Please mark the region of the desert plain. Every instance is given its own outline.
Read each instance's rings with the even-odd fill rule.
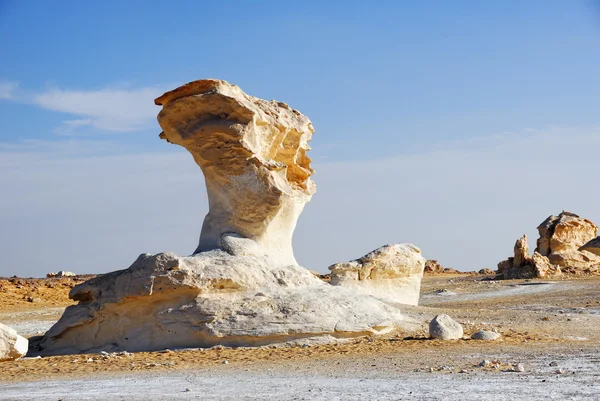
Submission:
[[[269,399],[294,400],[371,400],[560,399],[600,399],[600,334],[598,330],[600,319],[600,277],[587,277],[544,280],[495,280],[493,276],[474,274],[436,274],[423,277],[420,306],[401,306],[404,313],[417,322],[428,321],[436,315],[446,312],[464,327],[464,339],[449,341],[431,340],[426,325],[410,333],[394,332],[381,336],[353,339],[333,344],[314,345],[302,344],[252,348],[168,349],[155,352],[79,354],[25,358],[0,364],[0,399],[9,400],[200,399],[237,400]],[[68,297],[68,290],[88,277],[39,279],[8,278],[0,280],[0,320],[30,339],[31,344],[59,319],[65,307],[74,303]],[[493,341],[472,340],[469,335],[481,329],[499,332],[500,338]]]

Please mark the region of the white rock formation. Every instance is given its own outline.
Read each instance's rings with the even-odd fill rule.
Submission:
[[[292,251],[292,236],[298,218],[317,187],[309,178],[313,173],[307,152],[310,148],[308,144],[314,131],[309,119],[283,102],[267,101],[247,95],[238,87],[219,80],[203,80],[190,83],[167,93],[155,100],[155,104],[164,106],[157,119],[163,130],[160,136],[169,142],[185,147],[191,154],[204,173],[209,201],[209,212],[205,218],[196,252],[221,248],[221,236],[226,233],[235,233],[255,241],[274,264],[297,264]]]
[[[198,248],[192,257],[180,257],[169,252],[153,255],[143,254],[127,269],[99,276],[73,288],[69,296],[80,304],[68,307],[59,321],[45,335],[37,347],[40,354],[127,350],[134,351],[182,347],[208,347],[219,344],[233,346],[255,346],[292,341],[327,340],[387,332],[399,326],[408,331],[415,327],[396,308],[368,295],[326,283],[309,271],[297,265],[292,248],[292,236],[298,216],[316,188],[309,177],[313,173],[306,153],[313,130],[308,118],[281,102],[261,100],[247,95],[237,87],[217,79],[192,82],[165,94],[155,101],[164,106],[158,117],[164,131],[161,137],[188,149],[205,175],[210,208],[203,225]],[[418,250],[405,249],[407,263],[416,263]],[[394,277],[391,267],[380,272],[381,278]]]
[[[28,351],[28,340],[20,335],[12,328],[1,323],[0,324],[0,361],[12,360],[17,359],[26,355]]]
[[[431,321],[429,325],[429,333],[432,338],[444,340],[451,340],[458,339],[462,338],[463,334],[463,327],[446,314],[441,314],[434,317]]]
[[[391,244],[379,248],[356,260],[335,264],[329,267],[331,274],[331,285],[347,287],[391,302],[412,305],[418,305],[421,280],[423,276],[425,261],[419,248],[411,244]]]

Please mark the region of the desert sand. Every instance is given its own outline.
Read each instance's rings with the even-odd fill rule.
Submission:
[[[482,275],[427,275],[423,280],[420,306],[402,308],[418,320],[427,320],[440,313],[447,313],[464,326],[465,338],[454,341],[429,340],[426,326],[416,333],[395,332],[385,336],[352,339],[344,343],[323,345],[272,346],[260,348],[226,348],[169,350],[126,354],[86,354],[24,359],[2,363],[0,381],[0,399],[143,399],[149,397],[169,399],[363,399],[367,393],[370,399],[416,399],[420,400],[471,399],[598,399],[600,395],[600,334],[597,329],[600,317],[600,277],[557,280],[515,280],[495,281]],[[1,280],[0,319],[30,338],[39,335],[58,319],[64,307],[72,303],[67,296],[68,290],[79,279]],[[502,335],[496,342],[471,340],[470,335],[480,329],[494,330]],[[516,364],[522,364],[524,372],[515,371]],[[39,299],[28,301],[32,294]],[[485,360],[488,366],[479,366]]]

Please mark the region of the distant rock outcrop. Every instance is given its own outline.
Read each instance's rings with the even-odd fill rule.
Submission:
[[[547,278],[560,276],[564,273],[569,274],[600,274],[600,258],[589,251],[594,245],[586,246],[597,234],[598,228],[594,223],[573,213],[563,212],[556,216],[550,216],[538,227],[539,237],[536,250],[530,256],[526,234],[515,243],[514,256],[499,263],[497,273],[499,277],[507,279],[522,278]]]
[[[443,274],[459,274],[462,273],[452,268],[445,268],[436,260],[426,260],[424,270],[424,274],[430,275]]]
[[[154,255],[143,254],[127,269],[104,274],[74,287],[68,296],[80,304],[68,307],[62,317],[40,340],[38,352],[45,355],[78,352],[155,350],[180,347],[255,346],[294,341],[328,341],[339,338],[385,333],[397,327],[409,330],[413,327],[399,309],[377,298],[384,298],[404,280],[417,291],[423,264],[418,248],[407,245],[367,258],[358,270],[368,272],[370,281],[383,285],[375,298],[354,287],[332,286],[296,263],[292,247],[292,236],[299,215],[315,191],[315,185],[310,178],[313,173],[307,153],[313,129],[309,119],[283,102],[261,100],[246,94],[238,87],[221,80],[203,80],[193,82],[166,93],[154,101],[163,107],[158,119],[163,131],[159,137],[187,148],[204,174],[209,201],[209,211],[203,223],[198,247],[193,256],[181,257],[169,252]],[[190,208],[189,200],[173,196],[173,204],[166,206]],[[158,183],[157,190],[165,190]]]
[[[331,274],[330,284],[354,289],[358,291],[394,302],[412,305],[417,305],[419,300],[421,279],[422,279],[425,260],[422,256],[420,249],[411,244],[393,244],[383,246],[356,260],[335,264],[329,267]]]

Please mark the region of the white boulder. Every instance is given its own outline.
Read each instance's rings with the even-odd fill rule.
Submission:
[[[0,361],[12,360],[17,359],[26,355],[28,351],[28,339],[21,336],[12,328],[1,323],[0,324]]]
[[[447,315],[445,314],[441,314],[434,317],[431,321],[429,325],[429,333],[432,338],[443,340],[450,340],[461,339],[463,336],[463,327],[457,322]]]
[[[402,243],[386,245],[381,247],[356,260],[335,264],[329,267],[332,285],[346,287],[380,298],[389,302],[412,305],[418,305],[421,281],[423,276],[425,261],[419,248],[411,244]]]

